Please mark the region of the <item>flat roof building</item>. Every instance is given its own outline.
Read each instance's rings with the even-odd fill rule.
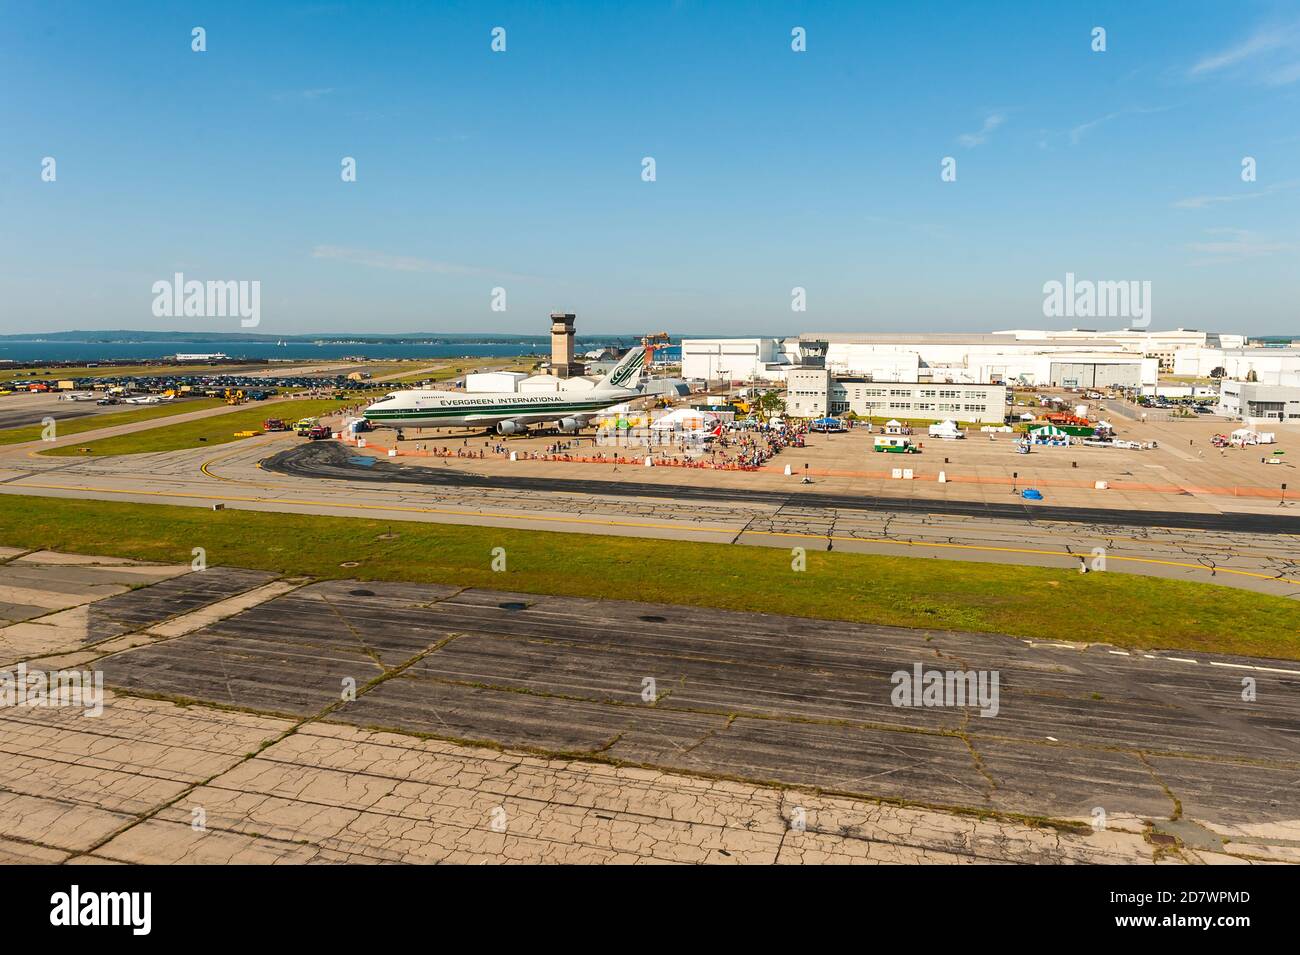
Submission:
[[[1208,374],[1212,368],[1227,367],[1227,377],[1243,377],[1252,369],[1260,381],[1300,384],[1300,348],[1248,348],[1245,336],[1184,329],[1158,331],[1130,328],[1111,330],[1075,329],[1010,329],[996,332],[890,333],[813,332],[784,338],[736,338],[686,339],[682,341],[683,377],[713,381],[785,381],[794,368],[823,368],[838,376],[858,376],[878,381],[990,384],[1003,382],[1035,386],[1102,388],[1112,385],[1155,388],[1162,374]]]
[[[782,353],[779,340],[775,338],[742,338],[686,339],[682,341],[682,376],[687,379],[697,379],[705,381],[782,381],[791,360]]]
[[[901,418],[940,421],[949,419],[966,422],[1001,424],[1005,418],[1007,389],[1004,385],[982,384],[951,384],[926,381],[900,382],[836,376],[828,369],[800,369],[791,369],[787,378],[786,413],[792,417],[807,418],[844,415],[850,412],[861,417]]]
[[[1279,423],[1300,423],[1300,385],[1277,385],[1229,380],[1222,380],[1220,384],[1219,400],[1216,412],[1225,416],[1238,418],[1244,421],[1271,421]]]

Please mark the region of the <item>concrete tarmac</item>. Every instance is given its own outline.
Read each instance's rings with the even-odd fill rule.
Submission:
[[[736,825],[781,792],[784,818],[815,806],[819,829],[839,840],[863,835],[835,831],[826,799],[861,808],[879,800],[925,816],[931,829],[912,848],[990,861],[1143,861],[1140,850],[1169,861],[1299,860],[1300,663],[1199,654],[1139,653],[963,633],[897,629],[717,610],[373,581],[279,581],[239,568],[130,567],[8,551],[0,573],[50,597],[48,615],[0,628],[0,667],[91,668],[102,673],[111,695],[107,724],[60,710],[30,709],[0,715],[14,770],[0,773],[0,854],[20,844],[129,861],[183,861],[248,845],[229,836],[251,836],[272,856],[291,845],[418,860],[423,847],[447,857],[446,832],[488,826],[494,804],[516,818],[531,801],[583,783],[569,767],[614,774],[600,803],[654,778],[660,798],[695,820],[692,779],[730,793],[724,825]],[[417,791],[429,765],[498,772],[482,747],[549,774],[488,802],[468,780],[426,796],[446,813],[389,800],[402,832],[421,818],[434,830],[402,845],[365,796]],[[1000,850],[973,835],[971,812],[993,815],[1000,825],[1081,823],[1056,836],[1056,856],[1012,826]],[[920,673],[984,675],[981,695],[900,698],[898,689]],[[586,822],[598,831],[554,829],[560,843],[584,845],[643,824],[609,814]],[[171,702],[188,707],[171,740],[137,741],[140,726],[172,727]],[[205,806],[219,838],[196,840],[186,821],[193,805]],[[309,751],[257,756],[267,745],[305,732]],[[679,832],[657,849],[649,857],[684,851],[691,840]],[[762,839],[745,857],[771,859],[779,846]],[[226,708],[231,724],[222,728],[204,704]],[[440,743],[437,752],[414,753],[415,738]],[[1110,833],[1138,834],[1119,852]],[[161,811],[195,785],[178,813]],[[210,765],[230,740],[232,761]],[[365,818],[342,844],[331,838]],[[724,861],[705,853],[681,861]]]

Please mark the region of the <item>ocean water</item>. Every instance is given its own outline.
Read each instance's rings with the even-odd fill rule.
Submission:
[[[539,345],[488,345],[463,344],[445,345],[310,344],[289,342],[284,346],[261,342],[190,342],[94,343],[59,341],[25,341],[11,340],[0,342],[0,358],[23,362],[40,361],[64,361],[87,362],[107,360],[140,360],[170,358],[179,353],[223,353],[233,359],[272,359],[302,361],[330,361],[352,356],[362,356],[374,359],[439,358],[469,356],[478,357],[510,357],[540,353]]]
[[[272,359],[302,361],[331,361],[353,356],[362,356],[372,359],[405,359],[463,357],[507,357],[548,354],[547,346],[535,344],[452,344],[444,345],[384,344],[315,344],[289,342],[284,346],[266,342],[186,342],[96,343],[64,341],[0,341],[0,358],[20,362],[89,362],[109,360],[141,360],[170,358],[179,353],[223,353],[233,359]],[[657,361],[680,361],[680,346],[673,346],[657,353]]]

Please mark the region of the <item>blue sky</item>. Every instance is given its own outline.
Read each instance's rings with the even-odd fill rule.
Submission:
[[[1300,335],[1300,3],[660,3],[2,3],[0,29],[0,332],[120,328],[238,331],[237,319],[155,319],[151,284],[181,270],[187,278],[261,281],[263,332],[545,332],[552,308],[577,312],[582,331],[752,334],[808,331],[975,330],[1125,323],[1043,318],[1043,284],[1072,272],[1082,279],[1151,281],[1153,326]],[[192,27],[207,29],[207,53],[191,51]],[[340,180],[342,157],[356,157],[357,182]],[[792,287],[807,289],[807,312],[791,312]],[[791,51],[792,27],[807,29],[807,52]],[[506,28],[506,53],[490,51],[494,26]],[[1241,181],[1242,157],[1256,159],[1257,182]],[[490,310],[492,288],[506,288],[507,311]],[[957,181],[941,182],[940,162],[956,158]],[[57,160],[57,181],[40,179],[45,156]],[[644,156],[655,157],[657,181],[641,180]],[[1106,52],[1090,49],[1095,26],[1106,28]]]

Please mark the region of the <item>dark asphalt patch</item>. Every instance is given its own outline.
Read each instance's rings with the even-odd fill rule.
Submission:
[[[228,567],[210,567],[202,571],[194,571],[156,584],[104,599],[89,605],[86,643],[94,643],[126,633],[148,628],[173,617],[191,612],[256,588],[275,579],[276,574]]]
[[[1300,795],[1284,782],[1300,777],[1300,741],[1284,728],[1300,725],[1300,695],[1278,675],[1254,670],[1261,704],[1241,704],[1239,670],[1086,650],[1036,648],[1007,637],[918,631],[696,608],[679,615],[653,604],[516,594],[430,585],[330,581],[306,586],[183,637],[112,655],[99,662],[109,685],[272,712],[311,715],[341,701],[350,679],[359,696],[329,712],[328,719],[463,740],[599,757],[681,771],[829,789],[872,797],[1042,815],[1088,818],[1092,810],[1168,817],[1175,809],[1168,791],[1204,818],[1233,824],[1300,818]],[[892,705],[895,673],[924,669],[998,671],[998,715],[984,718],[974,707]]]

